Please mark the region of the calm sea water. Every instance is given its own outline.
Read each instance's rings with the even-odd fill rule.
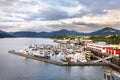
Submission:
[[[53,44],[53,40],[52,39],[36,38],[4,38],[0,39],[0,80],[103,80],[103,72],[101,68],[101,67],[86,66],[82,67],[78,66],[68,67],[63,67],[47,63],[42,62],[29,59],[26,59],[22,57],[15,55],[7,53],[9,52],[7,51],[13,49],[18,50],[23,49],[23,48],[32,44]],[[118,77],[115,77],[115,80],[120,80]]]

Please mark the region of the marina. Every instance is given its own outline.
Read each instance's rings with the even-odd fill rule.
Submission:
[[[92,53],[90,52],[92,51],[88,51],[84,50],[84,46],[74,44],[76,43],[74,42],[75,43],[71,42],[68,44],[66,41],[62,40],[56,43],[58,44],[55,45],[40,45],[34,44],[22,49],[18,51],[14,50],[10,50],[7,52],[14,54],[28,58],[33,59],[40,61],[46,62],[48,63],[55,64],[61,66],[110,66],[110,63],[108,62],[104,62],[103,63],[102,58],[97,58],[97,56],[96,56]]]

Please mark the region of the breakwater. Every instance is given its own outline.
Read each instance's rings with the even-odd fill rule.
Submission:
[[[16,52],[15,50],[11,50],[7,52],[13,54],[17,55],[28,58],[36,60],[41,61],[48,63],[49,63],[61,66],[107,66],[111,65],[108,63],[98,62],[100,63],[86,62],[69,62],[71,63],[65,62],[61,62],[50,59],[48,59],[40,58],[30,54],[24,54],[20,52]]]

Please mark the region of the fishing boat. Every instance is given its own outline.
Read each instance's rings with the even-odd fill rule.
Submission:
[[[47,51],[38,51],[32,54],[36,57],[47,59],[50,59],[50,55],[47,53],[45,52]]]
[[[79,55],[77,57],[77,61],[80,62],[87,62],[87,60],[83,53],[79,53]]]

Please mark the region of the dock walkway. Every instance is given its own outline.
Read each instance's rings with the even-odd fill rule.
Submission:
[[[47,59],[36,57],[30,54],[24,54],[20,52],[16,52],[15,50],[11,50],[7,52],[10,53],[24,57],[36,60],[41,61],[48,63],[49,63],[61,66],[107,66],[111,65],[108,63],[98,62],[100,63],[87,62],[81,63],[83,62],[72,63],[74,62],[67,63],[69,62],[61,62],[50,59]]]
[[[106,60],[107,59],[104,59],[105,61],[106,62],[110,64],[110,66],[118,70],[119,73],[120,71],[120,66],[116,65],[117,64],[111,63],[111,62]],[[109,59],[115,56],[110,56],[107,54],[102,54],[103,56],[108,56],[108,60]],[[88,50],[92,51],[94,53],[100,54],[102,53],[100,53],[86,48]],[[101,58],[97,56],[97,59],[101,60]],[[93,62],[94,62],[94,61],[93,60]],[[96,61],[95,60],[95,62],[96,62]],[[98,62],[99,62],[99,61],[98,60]]]
[[[92,62],[97,63],[103,60],[102,59],[102,58],[99,57],[99,59]],[[112,55],[109,56],[104,58],[104,60],[110,59],[114,56]]]

